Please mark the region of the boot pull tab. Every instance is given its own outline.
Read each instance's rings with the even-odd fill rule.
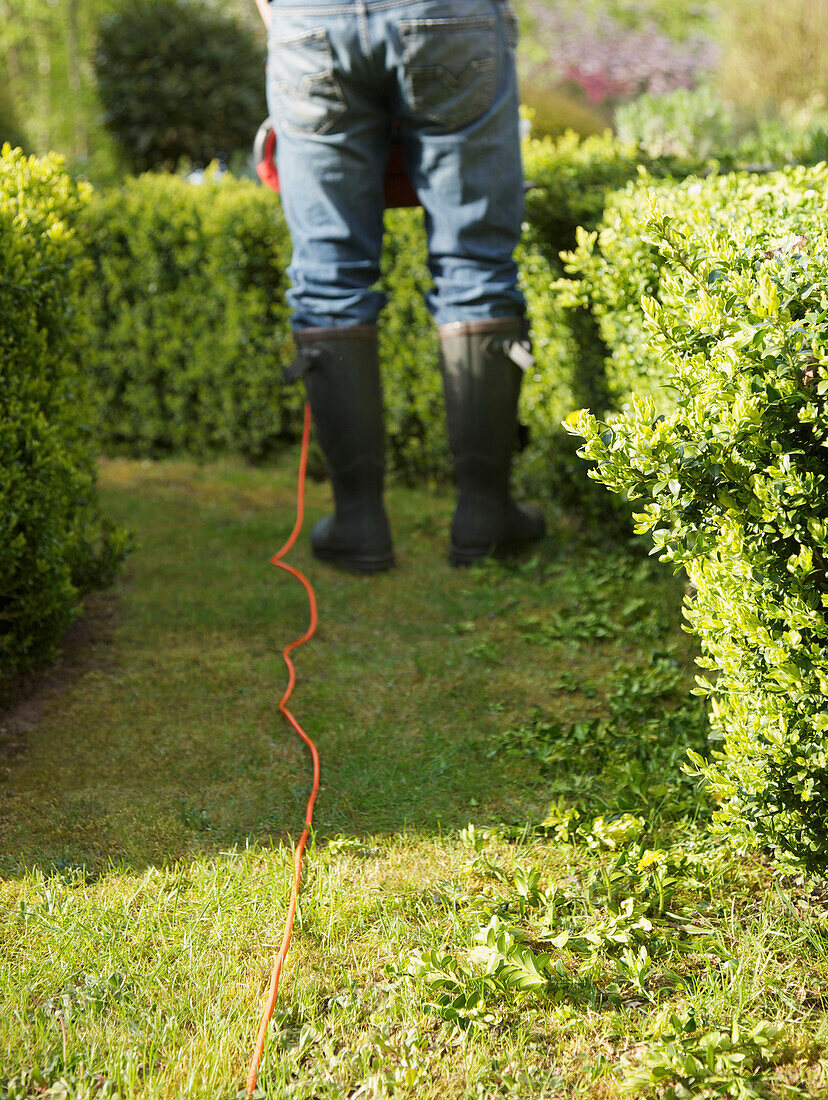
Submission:
[[[535,358],[532,352],[531,341],[527,338],[513,341],[509,340],[503,342],[503,350],[509,359],[519,367],[521,371],[525,373],[533,367],[535,363]]]
[[[320,357],[322,351],[317,347],[299,348],[295,358],[291,364],[285,368],[283,375],[286,382],[290,383],[305,375],[313,367]]]

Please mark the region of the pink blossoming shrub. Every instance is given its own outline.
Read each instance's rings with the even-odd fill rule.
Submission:
[[[680,41],[669,35],[648,17],[636,25],[628,25],[609,14],[561,5],[551,8],[537,0],[530,8],[533,21],[533,37],[548,51],[548,60],[542,64],[546,72],[559,80],[576,85],[592,104],[610,105],[632,99],[641,94],[662,95],[680,88],[693,88],[712,70],[718,61],[719,51],[717,44],[707,35],[695,31]],[[537,79],[538,62],[530,75],[530,79]]]

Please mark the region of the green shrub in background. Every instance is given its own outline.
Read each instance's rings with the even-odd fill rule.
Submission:
[[[144,456],[177,450],[200,454],[227,449],[261,459],[298,436],[302,388],[282,384],[282,371],[294,354],[284,297],[289,241],[276,197],[261,187],[227,177],[196,187],[174,177],[146,175],[93,198],[80,225],[97,273],[87,286],[87,307],[94,321],[85,359],[101,396],[104,446]],[[533,440],[519,464],[523,490],[584,509],[606,514],[609,500],[587,482],[573,442],[559,426],[571,410],[587,406],[600,414],[655,375],[642,344],[638,297],[650,284],[637,285],[646,253],[657,278],[656,253],[620,220],[616,243],[618,268],[629,272],[631,284],[586,275],[573,260],[573,282],[557,297],[549,289],[564,273],[558,253],[575,245],[578,226],[598,227],[609,199],[640,171],[640,152],[607,134],[582,141],[572,133],[560,138],[528,141],[524,152],[527,178],[534,184],[527,197],[527,218],[518,257],[534,333],[538,366],[524,382],[522,410]],[[449,471],[435,333],[422,301],[429,283],[421,212],[389,211],[381,283],[390,301],[380,323],[391,471],[404,479],[444,479]],[[649,162],[648,188],[672,172],[689,172],[696,162],[665,158]],[[629,297],[630,323],[624,328],[613,303],[618,294]],[[643,202],[643,186],[611,204]],[[690,183],[675,201],[683,204],[696,185]]]
[[[78,289],[85,272],[80,245],[70,227],[87,195],[62,173],[57,159],[34,160],[5,144],[0,155],[0,376],[0,678],[15,670],[25,670],[48,656],[77,609],[79,594],[98,584],[108,583],[123,552],[124,534],[106,529],[97,510],[94,462],[94,420],[84,380],[78,368],[75,343],[79,332]]]
[[[573,246],[579,225],[596,226],[601,219],[607,197],[637,173],[637,150],[618,142],[609,131],[582,139],[571,130],[559,138],[537,138],[524,143],[524,171],[531,186],[526,199],[526,219],[522,245],[523,251],[543,257],[553,277],[538,300],[527,291],[536,344],[544,338],[538,330],[539,323],[551,324],[560,334],[561,364],[551,376],[558,384],[563,379],[569,391],[561,404],[574,409],[587,406],[599,412],[607,411],[605,360],[608,353],[588,302],[563,317],[558,297],[550,293],[554,277],[563,275],[559,253]],[[538,423],[544,404],[542,392],[525,385],[523,402],[529,402],[535,414],[531,446],[518,465],[518,479],[522,491],[557,501],[565,508],[576,507],[587,519],[600,517],[605,530],[610,509],[604,494],[594,492],[582,462],[576,457],[576,446],[560,426],[563,417],[555,420],[551,414]],[[558,405],[549,405],[549,414],[557,413]]]
[[[719,84],[725,97],[754,111],[773,110],[788,101],[803,102],[815,93],[824,93],[828,85],[828,0],[728,0],[721,8],[721,34],[724,44]]]
[[[538,139],[560,136],[571,131],[583,137],[603,134],[608,127],[609,113],[589,103],[583,95],[579,96],[562,84],[551,84],[535,75],[535,77],[521,80],[521,98],[526,110],[526,116],[531,122],[533,136]]]
[[[403,209],[386,211],[381,287],[389,303],[380,315],[379,330],[389,469],[406,481],[442,481],[448,477],[450,466],[444,415],[437,339],[433,323],[425,306],[424,297],[431,281],[427,270],[424,219],[420,210]]]
[[[230,16],[195,0],[134,0],[101,19],[94,62],[99,95],[104,108],[104,124],[119,143],[128,162],[139,170],[175,166],[183,159],[204,164],[249,149],[250,140],[265,115],[263,46],[253,33]]]
[[[615,114],[615,129],[619,142],[636,150],[642,162],[655,162],[664,157],[673,158],[673,172],[679,177],[706,164],[711,168],[779,168],[787,164],[817,164],[828,156],[828,110],[822,97],[814,96],[802,103],[784,103],[758,116],[723,99],[720,94],[707,86],[694,90],[681,89],[661,96],[644,95],[618,108]],[[689,167],[681,170],[682,161]]]
[[[578,227],[594,228],[600,222],[608,195],[635,177],[641,157],[635,145],[620,142],[608,131],[599,136],[591,136],[582,140],[576,133],[569,131],[558,139],[547,137],[528,141],[524,145],[524,167],[526,178],[533,185],[527,194],[526,207],[528,231],[533,239],[555,259],[561,250],[572,247]]]
[[[25,146],[23,129],[20,125],[16,110],[9,91],[8,84],[0,62],[0,147],[7,143],[14,147]]]
[[[600,414],[614,406],[616,397],[606,375],[611,356],[589,296],[568,288],[559,254],[574,247],[579,231],[598,227],[609,199],[646,165],[655,180],[687,175],[701,167],[698,162],[671,157],[649,159],[634,143],[621,141],[607,131],[602,135],[581,139],[572,131],[557,139],[545,138],[524,143],[525,175],[533,186],[527,195],[527,216],[523,241],[523,252],[543,256],[551,272],[559,274],[540,299],[529,305],[536,337],[541,316],[556,332],[561,364],[555,374],[544,377],[543,386],[550,378],[563,379],[568,391],[560,403],[574,408],[587,407]],[[604,538],[611,528],[620,535],[628,532],[623,508],[613,508],[608,498],[587,480],[585,466],[576,454],[577,445],[557,423],[549,421],[535,434],[534,441],[519,465],[519,478],[525,491],[540,494],[578,512]]]
[[[101,396],[104,446],[144,456],[178,450],[202,455],[224,449],[261,459],[298,436],[301,386],[284,387],[281,373],[294,354],[284,297],[289,241],[276,197],[261,187],[227,177],[195,187],[173,177],[146,175],[93,198],[80,226],[97,272],[86,289],[93,334],[84,356]],[[559,426],[571,410],[586,406],[601,414],[656,374],[642,348],[639,296],[650,284],[637,285],[646,252],[657,275],[656,254],[621,222],[616,242],[618,267],[629,272],[631,285],[587,277],[573,260],[573,281],[557,297],[549,288],[565,274],[558,253],[575,245],[578,226],[598,227],[610,198],[640,171],[640,152],[607,134],[582,140],[571,133],[558,140],[531,140],[524,147],[526,174],[533,185],[527,196],[527,217],[518,257],[535,338],[537,367],[524,382],[522,412],[533,441],[518,465],[523,490],[604,515],[608,499],[587,481],[573,442]],[[413,209],[388,212],[381,284],[389,299],[380,327],[391,471],[406,480],[445,479],[449,470],[435,332],[422,300],[429,283],[421,212]],[[648,188],[672,172],[688,173],[697,162],[664,158],[649,162]],[[629,325],[621,326],[612,295],[629,297]],[[641,203],[643,188],[611,203]]]
[[[421,210],[399,210],[387,212],[381,287],[389,299],[379,322],[390,470],[403,480],[447,480],[450,470],[436,332],[423,300],[431,281],[427,269],[425,232]],[[522,461],[524,482],[536,491],[548,493],[550,482],[546,462],[550,437],[560,435],[560,422],[574,406],[572,386],[576,352],[563,313],[549,298],[549,288],[558,271],[538,245],[527,236],[517,251],[521,282],[532,323],[535,365],[525,378],[521,396],[521,418],[529,429],[530,446]]]
[[[735,153],[737,121],[734,110],[719,94],[708,86],[692,90],[682,88],[660,96],[644,94],[618,107],[615,113],[615,131],[620,141],[638,148],[649,158],[669,156],[702,163],[710,158]]]
[[[595,230],[601,223],[610,196],[645,170],[651,181],[680,179],[707,169],[704,161],[671,156],[650,158],[634,143],[621,141],[608,132],[582,140],[571,132],[556,140],[548,138],[525,142],[524,159],[526,175],[532,186],[527,195],[527,218],[523,243],[541,251],[555,268],[561,270],[560,252],[574,248],[578,232]],[[607,397],[603,366],[606,349],[593,317],[590,298],[585,295],[580,301],[581,311],[571,311],[568,321],[577,347],[576,376],[574,380],[576,401],[594,408],[604,407]]]
[[[294,355],[284,297],[289,241],[276,197],[251,183],[226,177],[195,187],[173,177],[146,175],[93,198],[80,225],[97,273],[87,287],[87,304],[93,323],[85,358],[102,400],[102,438],[106,448],[146,455],[178,450],[198,454],[227,449],[259,459],[298,437],[302,387],[282,385],[282,371]],[[584,405],[602,411],[611,400],[604,373],[608,350],[600,335],[588,298],[565,316],[549,287],[563,274],[558,252],[574,245],[578,225],[597,226],[609,196],[637,173],[639,153],[607,134],[582,141],[572,132],[557,140],[530,140],[525,146],[526,175],[533,185],[527,197],[527,218],[518,258],[534,334],[537,362],[522,390],[522,414],[533,440],[518,465],[523,490],[605,516],[608,498],[588,482],[572,441],[559,426],[569,412]],[[449,467],[435,332],[422,300],[429,283],[422,214],[415,210],[388,211],[381,285],[390,302],[379,319],[391,473],[408,480],[447,478]],[[652,163],[652,171],[666,176],[674,168],[673,160]]]
[[[776,167],[799,164],[813,165],[828,160],[828,109],[824,96],[818,94],[801,103],[787,102],[769,116],[761,118],[754,129],[743,135],[738,145],[738,155],[742,162],[750,164],[768,164]]]
[[[79,226],[96,271],[86,290],[86,307],[92,321],[84,356],[100,399],[103,441],[106,449],[140,455],[180,452],[202,455],[230,450],[257,461],[299,438],[304,391],[300,383],[284,384],[283,373],[295,355],[285,296],[290,243],[279,202],[271,192],[251,182],[213,176],[197,187],[175,176],[147,174],[91,199]],[[440,478],[447,472],[447,449],[440,423],[442,411],[436,337],[421,298],[428,283],[421,215],[416,211],[392,211],[389,215],[382,282],[391,304],[382,316],[381,333],[391,468],[407,479]]]
[[[638,284],[647,283],[655,252],[658,298],[644,297],[647,325],[640,344],[674,390],[672,411],[659,416],[652,400],[633,397],[626,413],[606,423],[583,411],[571,425],[586,441],[583,454],[597,464],[594,477],[639,502],[638,530],[650,532],[661,558],[684,567],[694,587],[686,602],[687,619],[703,648],[701,664],[714,674],[699,685],[711,698],[711,722],[722,746],[709,760],[693,757],[718,802],[717,827],[738,842],[769,847],[784,864],[816,873],[828,869],[828,627],[828,238],[826,231],[828,169],[822,166],[754,179],[718,179],[680,186],[668,210],[662,193],[648,212],[639,201],[637,222],[628,210],[625,225],[649,249]],[[616,279],[627,280],[629,275],[616,266]]]

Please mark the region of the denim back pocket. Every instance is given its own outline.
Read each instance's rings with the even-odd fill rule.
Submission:
[[[432,123],[445,132],[459,130],[483,115],[491,106],[495,97],[497,68],[495,20],[487,16],[464,18],[430,18],[402,21],[398,24],[403,48],[403,61],[408,108],[419,118]]]
[[[319,28],[286,38],[271,37],[268,43],[267,82],[268,109],[275,121],[277,131],[286,129],[302,133],[322,134],[330,130],[347,108],[335,72],[333,53],[326,30]]]

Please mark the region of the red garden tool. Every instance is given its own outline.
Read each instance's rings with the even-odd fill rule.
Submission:
[[[402,139],[396,131],[392,136],[392,140],[385,175],[385,208],[414,207],[421,205],[406,170]],[[262,183],[278,193],[280,189],[276,158],[277,135],[272,122],[269,117],[261,125],[256,135],[254,143],[254,159],[257,173]]]

